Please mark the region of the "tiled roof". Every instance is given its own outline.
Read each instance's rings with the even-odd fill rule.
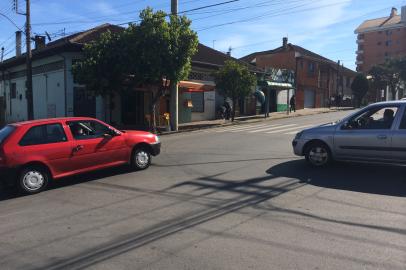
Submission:
[[[40,58],[49,55],[53,53],[60,53],[66,51],[80,51],[83,45],[86,43],[96,39],[103,33],[107,31],[116,32],[122,31],[123,28],[121,27],[109,24],[104,24],[88,30],[73,34],[68,36],[48,43],[45,47],[38,49],[32,49],[32,55],[33,59]],[[19,65],[25,62],[25,53],[18,57],[13,57],[8,59],[4,61],[0,64],[0,68],[3,67],[7,68],[7,67],[15,65]]]
[[[82,49],[83,45],[99,38],[101,34],[110,31],[113,33],[123,32],[124,28],[119,26],[113,25],[107,23],[85,31],[79,32],[57,40],[48,43],[44,48],[32,50],[33,59],[49,55],[55,52],[73,51],[79,51]],[[226,60],[233,60],[238,61],[247,65],[252,72],[260,72],[263,70],[239,60],[199,43],[198,47],[198,51],[192,58],[192,62],[212,66],[222,66]],[[23,64],[25,61],[25,54],[23,54],[19,57],[13,57],[4,61],[0,66],[0,68]]]
[[[197,52],[192,58],[192,63],[209,64],[207,65],[223,66],[225,61],[229,60],[233,60],[241,63],[245,65],[249,68],[250,71],[257,72],[262,72],[262,70],[252,65],[245,61],[240,60],[232,57],[226,54],[199,43]]]
[[[389,17],[391,16],[374,19],[364,21],[355,31],[358,32],[366,30],[372,28],[377,28],[384,27],[395,26],[401,24],[401,17],[400,15],[396,15],[392,17]]]
[[[300,53],[301,56],[312,58],[315,60],[331,65],[332,67],[336,67],[338,63],[334,61],[320,55],[304,48],[300,46],[289,43],[288,45],[288,49]],[[250,54],[239,59],[250,63],[258,56],[263,55],[269,55],[281,52],[285,50],[286,49],[282,46],[277,48],[276,49],[263,51]],[[348,72],[355,72],[347,68],[343,68]]]

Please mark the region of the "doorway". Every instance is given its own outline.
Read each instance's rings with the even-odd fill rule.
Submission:
[[[81,117],[90,117],[95,118],[96,116],[96,99],[94,95],[94,94],[89,91],[88,91],[83,87],[74,87],[74,116]]]
[[[144,91],[129,91],[121,96],[121,102],[122,124],[126,125],[141,127],[145,127],[144,99]]]

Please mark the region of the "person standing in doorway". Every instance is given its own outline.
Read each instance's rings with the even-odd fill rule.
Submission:
[[[295,95],[292,95],[291,99],[290,100],[290,112],[296,112],[296,104]]]

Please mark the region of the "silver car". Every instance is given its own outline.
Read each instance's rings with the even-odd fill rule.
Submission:
[[[304,156],[309,163],[314,166],[323,166],[334,160],[377,163],[406,164],[406,100],[375,103],[358,111],[339,121],[304,130],[298,133],[295,137],[292,143],[295,155]]]

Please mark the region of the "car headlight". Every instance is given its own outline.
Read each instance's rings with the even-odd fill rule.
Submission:
[[[160,140],[159,136],[156,135],[155,138],[155,142],[158,143],[160,142]]]
[[[300,139],[303,133],[303,131],[299,132],[298,132],[295,137],[295,141],[297,139]]]

